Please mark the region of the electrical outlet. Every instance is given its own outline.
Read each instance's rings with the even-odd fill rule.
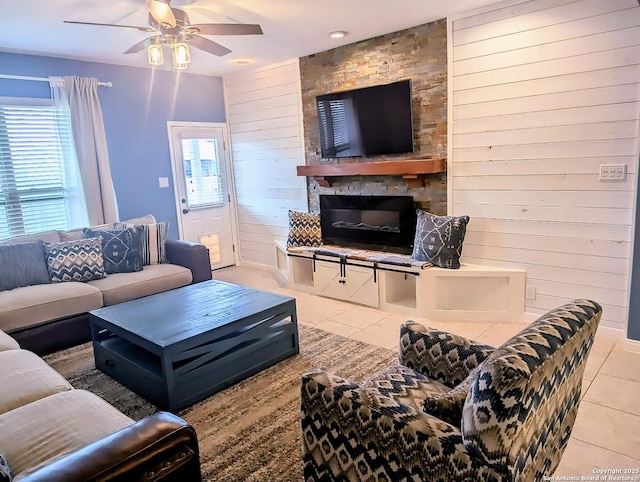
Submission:
[[[601,164],[600,167],[599,181],[626,181],[627,166],[626,164]]]
[[[526,299],[531,300],[535,300],[536,298],[536,287],[531,285],[527,285],[526,287],[525,294]]]

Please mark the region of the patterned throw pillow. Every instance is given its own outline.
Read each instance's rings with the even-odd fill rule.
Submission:
[[[11,482],[13,479],[13,474],[10,468],[6,459],[2,453],[0,453],[0,482]]]
[[[34,242],[0,245],[0,283],[0,291],[9,290],[20,287],[50,283],[49,275],[44,256],[44,243],[41,241],[34,241]]]
[[[450,216],[439,216],[417,209],[417,224],[412,257],[417,260],[429,262],[436,266],[456,269],[460,267],[459,257],[460,258],[467,225],[470,220],[469,216],[454,217]]]
[[[317,214],[298,212],[289,210],[289,233],[286,247],[309,246],[317,247],[322,245],[322,238],[320,222],[320,216]]]
[[[105,278],[107,275],[104,270],[104,265],[102,251],[102,239],[98,237],[65,242],[45,244],[46,256],[46,260],[51,283],[74,281],[83,282]]]
[[[159,223],[147,224],[115,223],[113,228],[119,228],[136,226],[142,229],[142,251],[143,265],[150,265],[166,263],[167,261],[165,245],[166,244],[169,221]]]
[[[101,237],[105,272],[108,274],[134,272],[143,270],[143,260],[141,252],[142,248],[142,229],[135,227],[130,228],[107,230],[96,230],[89,228],[84,229],[85,237]]]

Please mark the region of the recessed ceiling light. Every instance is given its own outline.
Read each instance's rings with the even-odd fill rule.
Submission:
[[[348,32],[344,31],[334,31],[330,33],[330,37],[336,39],[342,38],[346,36]]]
[[[243,58],[239,58],[241,59],[236,59],[231,62],[237,65],[247,65],[253,63],[254,61],[253,59]]]

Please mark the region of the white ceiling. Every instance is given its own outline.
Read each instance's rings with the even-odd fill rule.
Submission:
[[[191,23],[259,23],[265,34],[261,36],[227,36],[207,37],[230,48],[232,52],[222,58],[193,49],[189,72],[202,74],[221,75],[240,71],[244,68],[230,63],[236,58],[251,58],[256,61],[253,67],[275,63],[327,50],[332,48],[430,22],[458,13],[497,3],[501,0],[216,0],[172,0],[171,6],[184,9],[189,15]],[[65,24],[62,20],[69,20],[141,26],[148,26],[148,12],[144,0],[3,0],[0,9],[0,51],[31,54],[143,67],[148,67],[145,50],[135,54],[122,54],[127,48],[153,34],[125,28]],[[335,30],[349,31],[349,36],[339,40],[330,39],[328,33]]]

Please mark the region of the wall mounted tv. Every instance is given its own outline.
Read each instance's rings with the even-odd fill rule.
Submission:
[[[410,79],[388,84],[316,96],[316,101],[320,130],[321,154],[323,158],[334,158],[393,154],[413,152],[413,136]]]

